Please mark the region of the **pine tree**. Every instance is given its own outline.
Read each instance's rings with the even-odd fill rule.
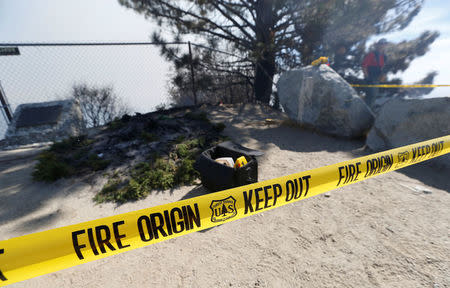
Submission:
[[[253,86],[256,100],[266,103],[270,102],[274,75],[285,70],[307,65],[317,56],[333,56],[340,47],[345,47],[345,56],[341,64],[344,71],[348,71],[348,77],[359,77],[362,54],[367,50],[366,43],[371,36],[400,30],[406,27],[419,12],[423,4],[423,0],[318,0],[312,1],[298,0],[147,0],[118,0],[121,4],[157,21],[162,28],[164,35],[171,34],[176,41],[182,40],[184,36],[195,37],[210,47],[225,50],[244,59],[238,63],[229,61],[221,70],[237,71],[236,66],[244,64],[252,68],[251,82]],[[390,71],[405,70],[413,58],[421,55],[436,38],[439,33],[427,31],[409,44],[416,43],[408,46],[414,51],[406,56],[400,56],[388,67]],[[179,49],[169,48],[163,44],[162,52],[171,59],[183,58]],[[395,45],[398,51],[404,51],[405,45]],[[154,39],[162,40],[161,35],[154,35]]]

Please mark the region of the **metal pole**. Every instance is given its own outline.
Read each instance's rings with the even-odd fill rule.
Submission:
[[[177,45],[186,44],[186,42],[128,42],[66,42],[68,43],[60,42],[50,42],[46,43],[44,42],[26,43],[22,43],[0,43],[0,47],[12,47],[10,46],[17,47],[15,46],[22,47],[28,47],[51,46],[126,46],[149,45],[159,45],[164,44]]]
[[[8,121],[11,122],[13,117],[11,112],[10,109],[9,105],[6,100],[6,94],[5,96],[0,82],[0,108],[2,108],[5,114]]]
[[[188,41],[189,53],[190,65],[191,75],[192,89],[194,97],[194,105],[197,105],[197,96],[195,86],[195,78],[193,64],[193,60],[191,47],[191,43],[192,42]]]

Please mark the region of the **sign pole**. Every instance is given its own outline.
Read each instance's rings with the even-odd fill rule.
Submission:
[[[6,119],[6,122],[10,122],[8,124],[12,121],[13,115],[12,117],[12,112],[6,98],[6,97],[0,82],[0,108],[3,112]],[[0,47],[0,56],[19,56],[20,52],[19,47]]]
[[[13,117],[12,114],[10,107],[7,101],[6,96],[1,85],[1,81],[0,84],[0,107],[3,110],[6,117],[4,118],[7,118],[7,122],[11,122]]]

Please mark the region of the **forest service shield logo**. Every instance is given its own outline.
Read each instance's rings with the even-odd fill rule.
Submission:
[[[398,158],[398,162],[396,166],[397,167],[405,165],[406,163],[409,159],[409,152],[407,151],[403,152],[399,152],[397,156]]]
[[[213,200],[211,203],[210,207],[212,212],[211,221],[214,222],[221,222],[227,220],[236,216],[237,214],[236,204],[236,200],[231,196],[227,197],[227,198],[219,200]]]

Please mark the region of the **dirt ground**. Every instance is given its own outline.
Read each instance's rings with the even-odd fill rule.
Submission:
[[[440,171],[428,164],[420,164],[383,175],[302,201],[204,231],[191,234],[11,285],[12,287],[263,287],[450,287],[450,171]],[[0,240],[171,202],[205,193],[201,186],[190,186],[152,194],[144,200],[118,206],[114,204],[96,204],[91,200],[101,186],[76,179],[61,180],[52,184],[35,183],[30,179],[37,148],[0,152]],[[298,128],[264,124],[264,118],[282,119],[282,114],[264,108],[246,105],[238,107],[220,107],[208,108],[211,119],[226,122],[225,133],[244,146],[264,151],[265,155],[259,158],[259,179],[265,180],[351,159],[364,154],[362,141],[341,140]]]

